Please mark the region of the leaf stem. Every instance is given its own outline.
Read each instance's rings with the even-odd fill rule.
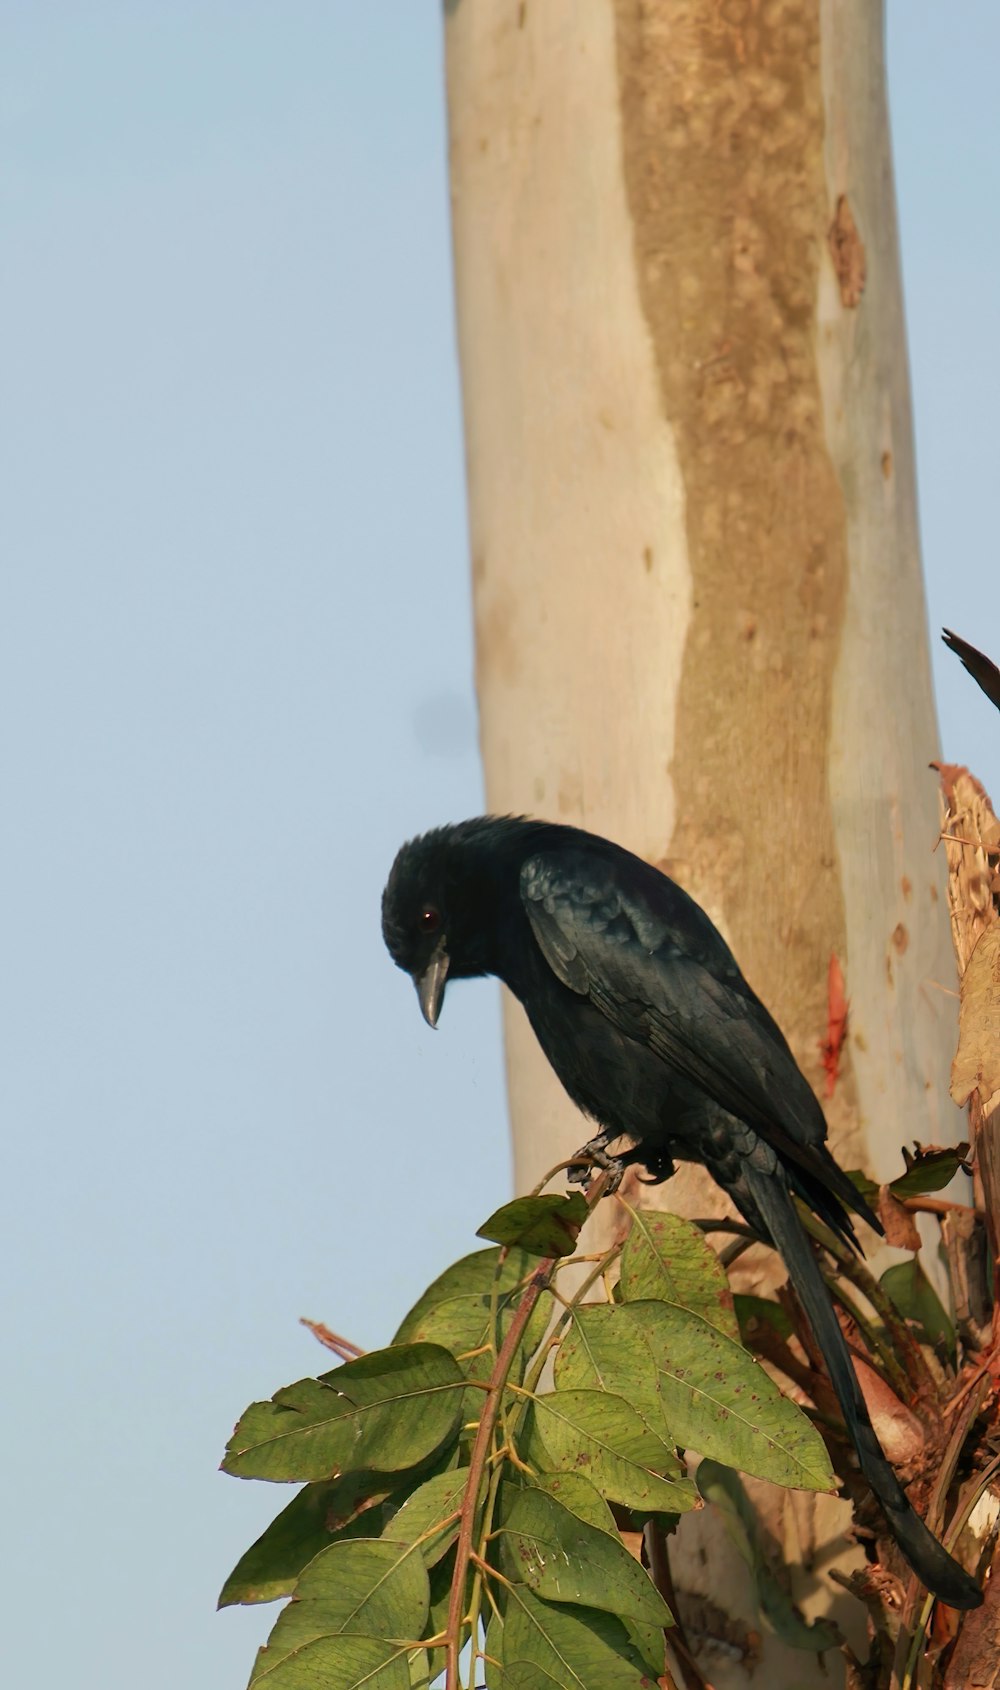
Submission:
[[[902,1401],[906,1401],[910,1383],[891,1346],[880,1333],[876,1324],[865,1316],[833,1275],[824,1274],[824,1279],[831,1293],[860,1331],[871,1353],[866,1360],[884,1374],[887,1382]]]
[[[459,1663],[462,1640],[465,1587],[472,1551],[472,1540],[478,1503],[491,1443],[511,1369],[527,1324],[559,1261],[558,1257],[547,1257],[540,1261],[531,1276],[496,1359],[470,1459],[469,1474],[463,1501],[447,1617],[446,1690],[460,1690]],[[588,1206],[592,1209],[606,1190],[609,1175],[603,1174],[593,1181],[587,1193]],[[493,1481],[498,1483],[502,1466],[499,1462],[494,1469]]]
[[[570,1168],[582,1166],[581,1157],[573,1156],[556,1164],[546,1172],[531,1191],[530,1196],[538,1196],[557,1174]]]
[[[498,1418],[503,1391],[523,1333],[532,1312],[556,1264],[556,1256],[541,1260],[532,1276],[497,1356],[471,1456],[469,1475],[463,1502],[446,1627],[448,1636],[446,1675],[446,1690],[460,1690],[459,1663],[466,1577],[472,1552],[472,1541],[477,1503],[491,1438]]]

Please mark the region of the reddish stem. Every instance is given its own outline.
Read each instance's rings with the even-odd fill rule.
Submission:
[[[459,1679],[459,1661],[466,1578],[470,1561],[476,1510],[487,1455],[499,1412],[504,1388],[514,1357],[528,1321],[541,1293],[545,1288],[559,1258],[551,1257],[541,1261],[530,1279],[499,1353],[491,1376],[472,1453],[461,1515],[446,1627],[447,1643],[446,1690],[461,1690]]]
[[[306,1327],[320,1343],[337,1354],[345,1361],[360,1358],[365,1352],[361,1347],[333,1332],[325,1323],[314,1321],[306,1317],[300,1317],[300,1323]]]

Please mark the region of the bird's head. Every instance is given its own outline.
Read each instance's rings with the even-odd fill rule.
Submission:
[[[396,855],[382,898],[382,928],[386,946],[397,965],[412,976],[425,1020],[433,1027],[437,1025],[447,980],[500,972],[498,930],[504,921],[510,892],[516,905],[520,855],[515,831],[526,825],[508,818],[484,817],[435,830],[406,843]]]

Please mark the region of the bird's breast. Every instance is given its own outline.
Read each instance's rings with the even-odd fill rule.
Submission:
[[[643,1044],[617,1029],[589,1000],[550,980],[543,991],[525,994],[522,1000],[536,1037],[563,1086],[578,1107],[613,1135],[626,1134],[661,1148],[668,1138],[675,1146],[678,1138],[691,1140],[693,1155],[706,1099]]]

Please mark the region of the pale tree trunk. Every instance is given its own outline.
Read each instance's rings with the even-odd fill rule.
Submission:
[[[843,964],[851,1026],[827,1119],[840,1161],[885,1176],[899,1171],[901,1143],[957,1137],[947,1078],[955,1041],[954,986],[931,761],[937,744],[917,531],[909,393],[884,82],[881,6],[864,0],[452,0],[446,30],[455,255],[467,445],[482,741],[489,807],[583,824],[669,869],[713,915],[819,1091],[830,955]],[[518,1190],[588,1136],[540,1054],[517,1005],[504,1007]],[[747,1571],[702,1515],[685,1517],[678,1583],[711,1596],[738,1647],[757,1623]],[[770,1514],[791,1563],[800,1564],[845,1521],[844,1504],[794,1498]],[[721,1198],[703,1173],[687,1170],[642,1199],[701,1216],[718,1211]],[[858,1605],[838,1592],[824,1574],[800,1573],[795,1590],[809,1613],[834,1613],[857,1638]],[[773,1686],[811,1682],[813,1661],[766,1638],[754,1681]],[[716,1689],[747,1683],[746,1668],[722,1649],[703,1657]]]

